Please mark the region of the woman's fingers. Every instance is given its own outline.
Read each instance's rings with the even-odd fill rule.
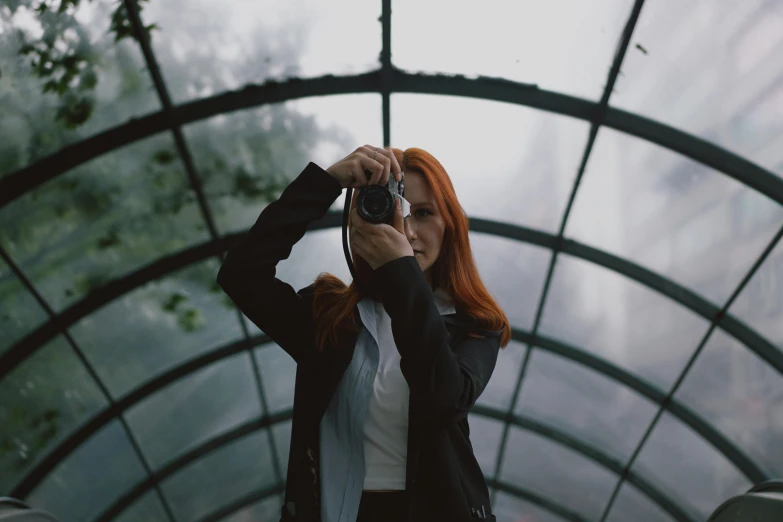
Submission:
[[[374,159],[383,165],[383,171],[381,175],[378,179],[374,179],[373,183],[385,185],[387,184],[391,175],[394,175],[398,182],[401,178],[401,169],[392,150],[379,147],[375,147],[371,145],[365,145],[362,149]]]

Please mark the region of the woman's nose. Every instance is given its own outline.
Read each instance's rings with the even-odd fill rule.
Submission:
[[[409,218],[405,218],[404,221],[404,227],[406,236],[409,240],[415,238],[415,232],[414,227],[411,220]]]

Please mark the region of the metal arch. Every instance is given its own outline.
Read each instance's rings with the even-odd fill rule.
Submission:
[[[192,462],[214,450],[248,435],[288,420],[293,416],[290,409],[273,417],[265,417],[252,420],[210,439],[203,444],[176,459],[146,480],[142,481],[113,503],[109,508],[96,518],[96,522],[109,522],[120,514],[149,490]],[[511,419],[512,423],[520,428],[540,434],[576,451],[586,456],[600,465],[616,473],[622,469],[622,465],[596,449],[573,437],[557,429],[526,418],[517,416]],[[547,498],[497,480],[489,479],[488,485],[534,503],[568,520],[585,521],[572,511]],[[639,486],[640,490],[656,502],[660,499],[665,500],[658,504],[679,522],[695,522],[696,519],[681,509],[654,487],[633,475],[628,479]],[[263,495],[251,493],[242,499],[223,507],[201,520],[216,520],[246,505],[264,499]],[[475,413],[493,418],[503,418],[503,413],[489,409]],[[264,490],[268,495],[282,493],[284,489],[282,482]],[[654,496],[648,495],[651,490]]]
[[[16,344],[0,357],[0,379],[57,333],[61,324],[66,328],[88,314],[114,299],[139,286],[226,249],[230,243],[245,234],[238,234],[224,237],[217,241],[204,243],[160,259],[120,279],[113,281],[63,312]],[[688,414],[686,410],[671,409],[703,437],[708,440],[752,480],[765,476],[737,447],[718,434],[714,428],[705,422],[698,422],[695,414]],[[597,370],[626,384],[635,383],[639,392],[660,403],[660,392],[653,392],[651,386],[643,386],[643,381],[623,370],[607,373],[607,363],[600,363],[598,359],[583,350],[568,348],[563,343],[549,344],[544,337],[538,336],[534,339],[521,336],[522,342],[534,342],[545,348],[550,348],[581,362],[587,361]],[[483,220],[477,230],[548,247],[549,242],[554,241],[553,235],[513,225],[495,223],[499,230],[489,230],[493,222]],[[677,296],[689,292],[675,283],[649,272],[650,281],[638,281],[676,300]],[[323,219],[311,223],[308,228],[314,230],[335,227],[341,223],[341,215],[337,212],[330,212]],[[620,258],[613,258],[619,266],[603,265],[609,268],[632,277],[644,269]],[[601,260],[583,256],[594,249],[580,245],[573,255],[582,254],[583,258],[600,264]],[[716,308],[693,293],[692,298],[702,301],[705,306]],[[471,229],[476,230],[472,219]]]
[[[288,420],[292,417],[292,410],[289,409],[273,417],[263,417],[252,420],[210,439],[203,444],[176,459],[128,491],[96,518],[94,522],[109,522],[120,514],[153,487],[159,487],[160,483],[192,462],[205,455],[243,437]],[[522,417],[515,417],[511,421],[520,428],[538,433],[586,455],[599,464],[615,472],[623,467],[598,450],[589,446],[575,438],[556,429]],[[587,522],[574,513],[551,500],[518,487],[506,484],[500,481],[491,479],[487,481],[491,487],[499,488],[508,493],[532,502],[568,520]],[[202,520],[215,520],[246,505],[263,499],[262,495],[252,493],[244,498],[246,504],[240,501],[224,506]],[[675,517],[678,522],[695,522],[695,519],[683,511],[674,503],[668,500],[660,506]],[[281,493],[285,490],[281,481],[275,485],[264,490],[268,495]],[[492,417],[505,414],[489,410]],[[655,490],[656,496],[664,498],[661,493]],[[642,482],[648,489],[653,487]],[[485,413],[475,412],[481,416]]]
[[[217,115],[300,98],[345,94],[384,93],[384,82],[391,82],[390,92],[457,96],[516,104],[591,122],[599,108],[596,102],[505,79],[481,77],[475,79],[457,75],[417,74],[402,71],[391,66],[390,79],[383,80],[383,69],[357,75],[343,76],[328,75],[310,79],[293,78],[282,82],[270,81],[260,85],[251,85],[173,107],[170,118],[162,111],[141,116],[68,146],[34,163],[0,179],[0,208],[29,191],[72,168],[113,150],[169,129],[171,125],[184,125]],[[770,171],[722,147],[679,129],[633,113],[608,106],[602,125],[645,140],[679,153],[727,175],[783,205],[783,179]]]
[[[55,335],[61,322],[66,328],[99,308],[128,292],[151,281],[189,265],[205,259],[225,250],[235,241],[245,236],[245,232],[223,236],[216,241],[204,242],[159,259],[125,276],[110,282],[63,311],[53,319],[42,325],[19,341],[0,356],[0,380]],[[693,292],[662,276],[622,258],[572,240],[563,240],[561,247],[561,252],[593,263],[623,275],[668,297],[709,321],[720,318],[719,326],[746,346],[783,375],[783,353],[762,336],[729,314],[720,315],[720,308]],[[558,236],[521,226],[475,218],[470,218],[470,231],[489,234],[551,249],[556,247]],[[339,211],[330,211],[322,218],[309,224],[308,230],[319,230],[341,226],[342,217]]]
[[[144,383],[93,417],[48,454],[32,469],[14,489],[13,495],[23,499],[66,457],[105,425],[154,393],[174,382],[223,359],[271,342],[269,337],[263,334],[228,344],[185,362],[163,374]],[[511,336],[517,342],[534,344],[537,348],[549,351],[603,374],[654,402],[660,404],[667,397],[662,391],[603,359],[556,340],[544,337],[534,337],[530,332],[514,329]],[[564,444],[618,473],[623,472],[623,467],[615,460],[561,431],[546,431],[542,424],[531,420],[521,421],[522,417],[479,405],[472,410],[479,414],[530,429]],[[741,470],[755,469],[755,465],[742,453],[709,425],[695,415],[688,407],[672,401],[663,406],[718,448]],[[675,504],[648,482],[632,472],[627,478],[651,499],[676,516],[684,516]],[[259,421],[263,427],[287,419],[290,413],[283,412],[269,416],[262,416]],[[141,490],[118,502],[117,513],[126,507],[145,490]],[[201,455],[202,453],[190,453],[191,457]],[[223,434],[216,440],[224,440]],[[208,443],[210,449],[216,443]],[[171,472],[181,468],[175,467]]]

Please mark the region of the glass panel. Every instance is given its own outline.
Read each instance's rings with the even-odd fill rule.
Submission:
[[[335,275],[348,285],[352,279],[343,253],[340,227],[330,229],[307,232],[303,238],[294,246],[288,259],[281,261],[277,266],[276,277],[298,290],[313,283],[320,273],[326,272]],[[263,332],[253,323],[245,317],[251,335],[256,335]],[[291,358],[280,350],[286,357]],[[312,255],[317,252],[317,256]]]
[[[783,70],[783,62],[777,58],[783,53],[783,4],[763,0],[724,3],[702,0],[691,2],[653,2],[645,4],[633,36],[633,46],[628,49],[610,104],[653,118],[682,129],[734,151],[779,174],[783,174],[783,84],[780,80]]]
[[[292,408],[294,395],[296,372],[296,363],[285,351],[276,344],[267,344],[254,351],[261,376],[261,380],[270,414],[278,413]]]
[[[156,491],[152,491],[147,493],[114,519],[113,522],[170,522]]]
[[[281,514],[281,507],[283,503],[282,499],[277,494],[275,496],[254,504],[249,507],[240,510],[228,516],[221,519],[221,522],[279,522]]]
[[[113,421],[99,431],[79,447],[55,468],[24,501],[30,505],[49,512],[62,521],[85,521],[92,520],[112,505],[131,488],[147,478],[141,463],[138,459],[124,430],[118,421]]]
[[[528,502],[505,493],[499,492],[493,510],[497,517],[497,522],[565,522],[565,519],[535,504]]]
[[[528,331],[532,330],[544,281],[551,258],[550,250],[512,240],[481,233],[470,233],[471,249],[482,279],[490,292],[507,315],[511,325]]]
[[[504,423],[478,414],[470,413],[468,417],[468,421],[470,426],[470,440],[473,447],[474,454],[485,476],[493,477],[496,470],[497,456],[499,449],[504,426]]]
[[[783,300],[781,296],[783,292],[783,241],[780,241],[748,283],[731,307],[729,312],[743,321],[783,351]]]
[[[215,258],[193,265],[145,285],[115,300],[78,322],[71,328],[71,332],[113,395],[120,397],[143,382],[154,378],[186,360],[217,348],[242,336],[236,309],[214,282],[219,265]]]
[[[519,376],[521,365],[524,359],[526,346],[516,341],[512,340],[506,347],[500,350],[497,362],[491,378],[487,386],[476,403],[487,406],[503,411],[508,411]]]
[[[151,467],[158,469],[190,450],[219,434],[224,433],[260,416],[261,408],[249,358],[246,353],[241,353],[214,363],[207,367],[176,381],[128,410],[126,417]]]
[[[155,23],[161,29],[153,32],[153,47],[174,101],[179,102],[198,97],[205,97],[250,83],[260,83],[292,77],[312,77],[327,74],[351,74],[378,68],[381,46],[380,3],[357,0],[328,4],[310,0],[281,3],[270,0],[229,0],[218,5],[208,0],[170,2],[161,0],[152,0],[143,12],[145,24]]]
[[[771,476],[783,476],[783,455],[779,449],[783,436],[783,380],[778,372],[744,346],[723,332],[715,330],[676,394],[675,399],[689,406],[722,432]]]
[[[542,319],[541,333],[580,347],[640,376],[650,380],[661,389],[669,389],[700,341],[708,327],[707,321],[666,297],[642,285],[599,266],[567,255],[560,255],[558,259]]]
[[[543,88],[598,100],[602,94],[617,42],[631,10],[632,2],[628,0],[612,0],[593,5],[575,0],[554,3],[516,2],[501,0],[451,5],[446,10],[438,0],[412,1],[394,2],[392,25],[392,56],[396,66],[410,70],[479,76],[502,77],[521,82],[537,84]]]
[[[604,127],[599,134],[566,231],[567,236],[628,259],[691,289],[719,306],[723,305],[783,223],[783,206],[734,180],[685,157],[644,141]]]
[[[515,413],[535,419],[575,436],[615,459],[625,461],[630,457],[657,411],[657,407],[645,398],[624,385],[586,367],[562,357],[537,349],[532,354]]]
[[[108,405],[100,390],[71,348],[62,337],[57,337],[23,362],[0,382],[0,492],[8,492],[53,448],[82,424],[100,410]]]
[[[163,491],[169,501],[175,518],[180,522],[189,522],[198,520],[215,511],[221,506],[230,503],[258,490],[273,486],[275,482],[267,433],[262,431],[254,433],[219,448],[187,466],[161,483]]]
[[[635,473],[653,483],[698,520],[706,519],[721,503],[730,497],[745,492],[752,484],[721,454],[688,427],[669,414],[664,412],[632,468]]]
[[[2,334],[0,338],[0,355],[33,330],[40,326],[48,319],[48,315],[41,307],[38,302],[11,270],[8,264],[0,257],[0,302],[3,303],[3,308],[0,312],[0,330]]]
[[[95,0],[88,2],[45,3],[35,2],[3,2],[4,9],[0,13],[0,61],[3,65],[0,88],[0,178],[70,144],[103,130],[123,123],[134,117],[159,110],[159,102],[138,46],[130,37],[115,43],[115,33],[110,29],[111,16],[117,5],[111,0]],[[40,15],[32,5],[50,6]],[[27,54],[23,46],[25,42],[31,45]],[[40,68],[32,65],[41,61]]]
[[[277,454],[278,461],[281,472],[284,482],[287,475],[287,471],[290,449],[292,425],[291,419],[276,424],[271,427]]]
[[[185,131],[196,166],[218,229],[221,233],[245,231],[253,225],[266,204],[277,199],[290,182],[312,161],[325,169],[363,144],[382,145],[381,98],[377,94],[318,97],[264,106],[260,108],[222,115],[186,126]],[[342,211],[344,198],[339,197],[340,205],[332,208]]]
[[[568,509],[579,513],[588,520],[598,520],[609,498],[618,479],[617,475],[575,451],[537,434],[512,427],[510,430],[500,479],[512,486],[520,487],[558,502]]]
[[[645,495],[640,492],[637,488],[626,482],[624,482],[615,500],[606,520],[609,522],[625,522],[629,521],[640,522],[674,522],[671,516],[658,505],[653,502]]]
[[[169,134],[163,133],[133,144],[98,158],[71,170],[0,209],[0,221],[11,225],[0,228],[0,242],[56,312],[61,311],[109,281],[132,271],[151,261],[208,238],[202,218]]]
[[[512,104],[448,96],[397,94],[391,97],[391,138],[400,148],[421,147],[435,156],[448,172],[461,203],[468,215],[557,232],[581,160],[590,125],[583,121]]]

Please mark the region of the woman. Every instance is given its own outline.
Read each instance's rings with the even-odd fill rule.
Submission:
[[[265,208],[245,239],[230,248],[216,281],[244,313],[297,362],[291,442],[282,520],[335,522],[496,520],[490,510],[488,489],[470,444],[467,414],[487,384],[496,364],[498,349],[511,340],[508,319],[481,282],[472,257],[468,237],[468,223],[446,171],[434,157],[420,149],[397,150],[364,146],[325,170],[311,162],[278,199]],[[344,188],[387,183],[392,174],[399,181],[404,170],[405,198],[410,204],[410,214],[404,217],[398,204],[392,224],[372,224],[359,217],[354,197],[349,223],[352,256],[357,278],[348,286],[332,275],[322,274],[312,285],[297,291],[275,277],[276,264],[290,255],[293,245],[303,237],[308,223],[323,216]]]

